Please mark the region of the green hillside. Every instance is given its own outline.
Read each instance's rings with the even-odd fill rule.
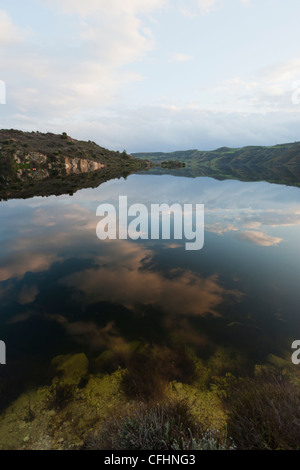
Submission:
[[[211,151],[203,151],[195,150],[179,151],[167,153],[160,152],[152,153],[137,153],[133,154],[136,158],[148,159],[154,162],[160,162],[166,160],[176,160],[183,161],[191,166],[204,165],[214,167],[214,166],[230,164],[231,165],[265,165],[270,164],[283,165],[300,165],[300,142],[296,142],[268,147],[258,146],[249,146],[241,148],[232,148],[224,147]]]
[[[179,161],[185,163],[185,168],[177,171],[177,175],[193,177],[200,176],[208,176],[220,179],[225,179],[230,178],[248,181],[256,181],[263,180],[276,183],[280,183],[300,186],[300,142],[295,142],[267,147],[257,146],[249,146],[235,149],[231,148],[223,147],[213,151],[203,151],[195,150],[179,151],[167,153],[160,152],[152,153],[135,153],[134,156],[140,159],[147,159],[158,165],[163,161]],[[162,172],[158,168],[155,172]]]

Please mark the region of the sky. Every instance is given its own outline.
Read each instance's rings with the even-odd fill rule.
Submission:
[[[209,150],[224,146],[269,145],[300,140],[300,0],[157,0],[13,0],[0,0],[0,103],[0,127],[43,132],[67,133],[74,138],[93,141],[110,149],[130,152],[169,151],[192,149]]]

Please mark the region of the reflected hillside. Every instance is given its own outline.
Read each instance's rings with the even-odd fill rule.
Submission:
[[[231,179],[248,182],[264,181],[275,184],[280,184],[290,186],[300,186],[300,167],[273,167],[255,166],[251,167],[247,166],[243,166],[236,168],[228,166],[220,168],[213,168],[200,165],[197,167],[189,167],[188,164],[185,168],[173,169],[166,169],[159,167],[150,168],[150,174],[156,175],[163,174],[169,174],[175,176],[180,176],[192,178],[203,177],[210,177],[220,181]]]
[[[231,179],[236,179],[242,181],[266,181],[272,183],[296,186],[300,186],[300,142],[279,145],[271,147],[259,147],[251,146],[238,149],[233,149],[225,147],[212,151],[202,151],[196,150],[180,151],[168,153],[138,153],[134,154],[137,158],[150,160],[156,165],[160,165],[162,161],[170,161],[176,163],[181,162],[185,164],[185,168],[178,170],[171,169],[167,172],[176,176],[195,177],[203,176],[210,177],[220,180]],[[155,174],[159,174],[164,171],[160,168],[156,168],[150,171]]]
[[[67,194],[72,195],[78,191],[85,188],[96,188],[101,184],[112,179],[124,178],[137,171],[136,165],[128,165],[124,164],[123,168],[117,167],[105,167],[100,170],[87,171],[81,172],[78,168],[71,174],[67,175],[64,166],[56,169],[55,175],[47,172],[44,178],[40,178],[40,175],[29,179],[20,177],[9,183],[3,181],[7,173],[0,167],[0,171],[2,182],[0,185],[0,200],[19,199],[25,199],[37,196],[46,196]]]

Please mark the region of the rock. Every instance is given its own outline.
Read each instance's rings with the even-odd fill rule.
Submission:
[[[63,355],[55,357],[52,361],[52,365],[54,366],[56,370],[61,376],[60,381],[66,384],[73,385],[78,385],[82,379],[86,377],[88,372],[89,362],[85,354],[81,354],[69,355]]]

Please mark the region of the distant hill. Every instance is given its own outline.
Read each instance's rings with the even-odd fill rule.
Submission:
[[[150,160],[155,164],[160,165],[162,161],[168,161],[181,162],[185,163],[185,168],[177,171],[176,175],[189,176],[210,176],[219,179],[233,178],[248,181],[254,181],[265,180],[270,182],[288,184],[300,186],[300,142],[295,142],[267,147],[259,146],[249,146],[236,149],[225,147],[212,151],[189,150],[166,153],[160,152],[150,153],[137,153],[133,154],[136,158]],[[158,173],[162,170],[153,170]]]
[[[216,150],[210,151],[191,150],[170,152],[170,153],[157,152],[153,153],[134,153],[135,158],[148,159],[154,162],[161,162],[167,160],[178,160],[190,165],[197,165],[199,164],[212,166],[229,164],[238,166],[243,165],[266,165],[270,164],[283,165],[300,165],[300,141],[294,143],[282,144],[269,147],[259,146],[249,146],[241,148],[233,148],[223,147]]]

